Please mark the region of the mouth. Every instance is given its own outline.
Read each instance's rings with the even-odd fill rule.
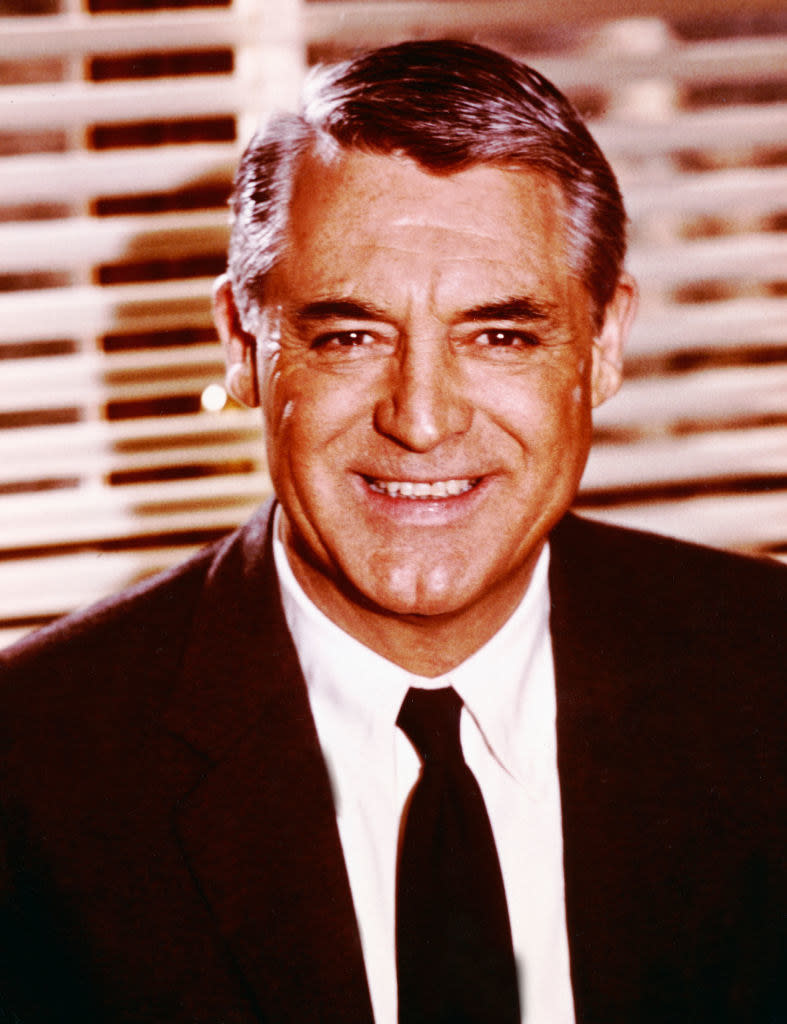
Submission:
[[[418,481],[400,481],[382,480],[370,477],[363,476],[370,489],[378,493],[394,498],[403,498],[411,500],[436,500],[459,496],[468,492],[478,485],[481,478],[452,478],[430,482]]]

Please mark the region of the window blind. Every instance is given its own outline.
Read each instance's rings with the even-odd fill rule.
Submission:
[[[748,4],[734,17],[664,2],[661,17],[619,18],[621,4],[577,8],[575,20],[545,4],[529,2],[240,2],[156,5],[132,0],[43,0],[0,19],[0,583],[0,642],[171,564],[243,520],[268,491],[257,413],[235,407],[223,394],[221,356],[210,321],[210,286],[223,267],[228,232],[226,202],[235,162],[261,111],[289,103],[309,62],[408,37],[450,35],[487,42],[533,63],[575,99],[617,170],[632,220],[631,267],[643,285],[642,310],[630,347],[625,388],[598,414],[595,445],[578,503],[586,514],[730,547],[785,557],[787,550],[787,374],[784,207],[787,116],[784,100],[785,35],[765,4]]]

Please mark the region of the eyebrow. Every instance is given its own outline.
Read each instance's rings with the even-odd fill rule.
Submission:
[[[327,299],[311,302],[306,304],[295,311],[295,320],[299,322],[309,322],[337,318],[369,320],[387,320],[388,318],[383,310],[371,304],[345,299]]]
[[[458,322],[480,322],[492,320],[505,321],[534,321],[550,319],[555,315],[555,309],[551,303],[544,303],[532,298],[514,296],[490,303],[481,304],[463,311],[454,319]],[[336,318],[363,320],[388,321],[389,317],[382,309],[370,303],[340,298],[328,298],[307,303],[296,310],[293,318],[300,324]]]
[[[554,316],[555,310],[552,304],[544,303],[528,297],[511,297],[496,302],[480,305],[466,310],[459,316],[458,320],[472,322],[492,320],[514,321],[531,320],[545,320]]]

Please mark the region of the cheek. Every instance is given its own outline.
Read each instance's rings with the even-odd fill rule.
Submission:
[[[289,431],[297,413],[304,405],[303,399],[308,381],[308,371],[305,371],[301,360],[293,359],[283,348],[277,347],[264,357],[260,378],[262,382],[262,401],[266,428],[269,437],[274,437],[282,432]]]
[[[515,375],[502,375],[483,390],[483,405],[491,419],[530,447],[538,447],[540,440],[552,444],[556,435],[568,436],[577,432],[590,416],[589,392],[583,366],[573,360],[566,365],[534,368],[532,372]]]
[[[298,361],[291,363],[283,356],[272,364],[264,382],[264,407],[269,463],[273,468],[287,460],[295,474],[299,474],[320,462],[325,463],[340,450],[341,440],[355,424],[365,419],[372,422],[365,412],[366,404],[359,399],[368,392],[356,381],[343,381],[341,377],[321,372]]]
[[[572,424],[591,419],[590,361],[583,353],[574,358],[554,373],[547,375],[541,391],[542,401],[546,404],[551,404],[558,422],[564,421],[566,429]]]
[[[267,458],[269,470],[275,481],[283,461],[292,447],[292,428],[297,416],[300,403],[290,375],[277,354],[265,362],[264,373],[262,377],[262,400]]]

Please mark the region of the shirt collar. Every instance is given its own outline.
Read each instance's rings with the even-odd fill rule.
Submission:
[[[394,724],[408,687],[437,688],[450,685],[458,691],[489,748],[505,770],[521,782],[540,786],[545,766],[554,755],[555,699],[549,635],[548,545],[544,546],[522,600],[501,629],[481,648],[450,672],[430,678],[415,675],[377,654],[337,626],[306,595],[294,575],[278,534],[279,507],[274,532],[274,556],[286,619],[293,638],[313,707],[323,723],[342,720],[343,735],[353,737],[347,756],[359,755],[393,742]]]
[[[550,603],[548,582],[549,546],[545,545],[537,562],[527,590],[516,609],[496,634],[480,649],[444,677],[444,685],[450,684],[457,690],[494,755],[507,771],[520,781],[540,786],[556,747],[554,727],[556,708],[549,622]]]

